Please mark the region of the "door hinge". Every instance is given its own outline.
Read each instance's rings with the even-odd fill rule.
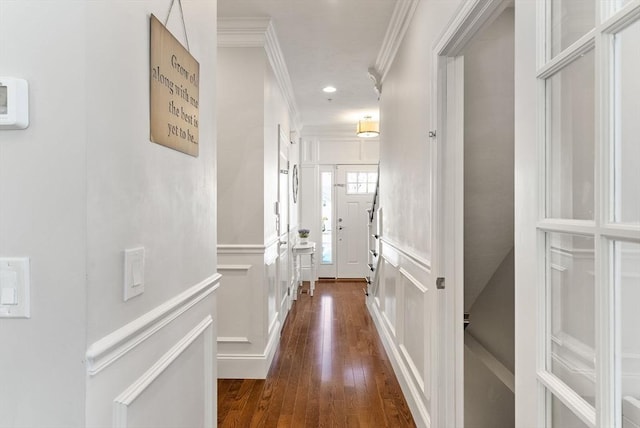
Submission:
[[[282,169],[281,168],[280,173],[284,174],[288,174],[289,173],[288,169]]]
[[[436,288],[439,289],[445,289],[445,278],[443,277],[438,277],[436,280]]]

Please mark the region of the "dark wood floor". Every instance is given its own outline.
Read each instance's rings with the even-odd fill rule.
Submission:
[[[266,380],[218,380],[218,427],[415,427],[414,423],[398,383],[365,305],[362,282],[342,282],[324,281],[316,284],[314,297],[302,293],[294,305],[286,321],[278,349]]]

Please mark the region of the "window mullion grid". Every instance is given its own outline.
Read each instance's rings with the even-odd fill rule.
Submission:
[[[588,426],[594,428],[598,426],[596,420],[596,413],[591,405],[572,389],[550,372],[546,371],[538,372],[538,378],[545,388],[551,392],[556,397],[570,410]]]

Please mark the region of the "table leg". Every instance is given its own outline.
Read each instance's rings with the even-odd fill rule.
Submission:
[[[310,295],[313,296],[315,287],[315,278],[316,274],[315,263],[315,256],[313,252],[310,255],[310,265],[311,263],[310,270]]]
[[[292,291],[293,293],[293,301],[297,300],[297,297],[299,285],[299,281],[298,260],[298,256],[294,254],[293,257],[294,282],[294,286]]]

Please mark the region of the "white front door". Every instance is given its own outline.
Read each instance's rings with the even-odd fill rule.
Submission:
[[[377,180],[377,165],[337,165],[336,170],[336,195],[337,203],[335,228],[336,230],[337,278],[364,278],[367,274],[367,250],[368,214],[367,210],[371,208]]]
[[[278,309],[282,323],[286,318],[287,314],[291,304],[292,296],[292,290],[291,247],[289,215],[290,206],[289,202],[290,176],[289,151],[290,141],[280,125],[278,131],[278,232],[279,240],[278,277],[277,297]]]
[[[640,125],[638,118],[640,103],[640,2],[587,0],[579,2],[552,0],[544,2],[516,2],[516,28],[526,29],[515,49],[528,45],[533,53],[521,56],[521,64],[516,64],[516,81],[522,81],[515,93],[528,98],[516,100],[516,240],[516,413],[518,426],[572,427],[640,427],[640,328],[637,319],[640,296]],[[537,95],[537,113],[531,106]],[[534,19],[536,4],[539,8],[536,23]],[[537,38],[537,51],[532,41]]]

